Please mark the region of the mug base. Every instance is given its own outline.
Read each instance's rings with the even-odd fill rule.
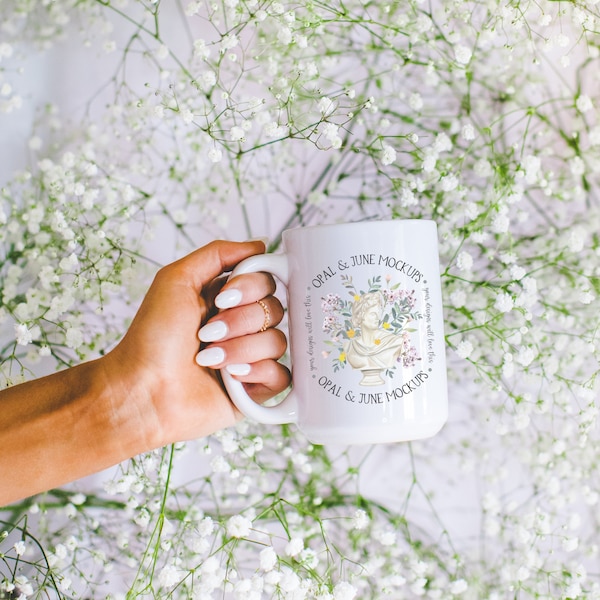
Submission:
[[[359,427],[355,425],[346,427],[341,426],[322,428],[303,425],[299,427],[311,443],[318,445],[366,445],[405,442],[429,438],[440,432],[446,421],[436,423],[420,424],[408,424],[392,425],[385,427]]]

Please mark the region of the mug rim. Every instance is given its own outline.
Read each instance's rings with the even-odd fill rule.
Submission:
[[[417,223],[432,224],[437,227],[437,222],[432,219],[426,219],[415,218],[411,219],[388,219],[378,220],[358,221],[302,226],[295,227],[284,230],[282,234],[284,237],[297,232],[321,230],[337,228],[354,227],[376,226],[398,224],[415,224]]]

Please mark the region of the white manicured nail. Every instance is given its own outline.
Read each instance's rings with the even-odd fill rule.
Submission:
[[[208,367],[216,365],[224,362],[225,354],[222,348],[216,347],[212,347],[201,351],[196,356],[196,361],[198,365]]]
[[[214,321],[207,324],[200,329],[198,333],[199,340],[206,342],[210,342],[217,341],[222,339],[226,336],[228,332],[228,328],[225,322],[221,321]]]
[[[262,241],[265,246],[265,248],[267,248],[269,243],[269,238],[265,236],[266,237],[258,237],[254,238],[251,240],[249,241]]]
[[[215,303],[218,308],[224,309],[231,308],[238,305],[242,299],[242,294],[240,290],[234,289],[227,289],[218,294],[215,299]]]
[[[251,366],[248,364],[230,364],[225,367],[230,374],[234,376],[245,376],[249,374],[251,370]]]

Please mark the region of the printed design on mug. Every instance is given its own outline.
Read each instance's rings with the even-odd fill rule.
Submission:
[[[322,329],[330,338],[324,342],[331,349],[324,352],[325,357],[332,355],[334,372],[348,366],[362,373],[360,385],[367,386],[385,384],[384,376],[392,377],[397,366],[411,367],[421,360],[416,347],[411,342],[411,334],[418,330],[410,326],[413,322],[422,319],[421,313],[414,309],[417,301],[415,289],[402,288],[400,283],[391,284],[391,276],[385,276],[385,288],[380,275],[368,280],[366,290],[357,290],[351,276],[341,275],[342,282],[351,299],[342,299],[339,294],[328,294],[320,300],[324,317]]]

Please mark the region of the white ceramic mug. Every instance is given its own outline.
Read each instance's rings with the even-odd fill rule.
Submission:
[[[393,220],[310,227],[287,230],[283,235],[283,254],[258,255],[241,262],[231,276],[260,271],[272,273],[287,287],[292,390],[278,405],[266,407],[255,403],[247,394],[242,384],[223,371],[222,376],[230,397],[242,413],[256,421],[269,424],[295,423],[312,443],[363,444],[407,441],[431,436],[439,431],[447,419],[448,406],[442,305],[436,223],[425,220]]]

